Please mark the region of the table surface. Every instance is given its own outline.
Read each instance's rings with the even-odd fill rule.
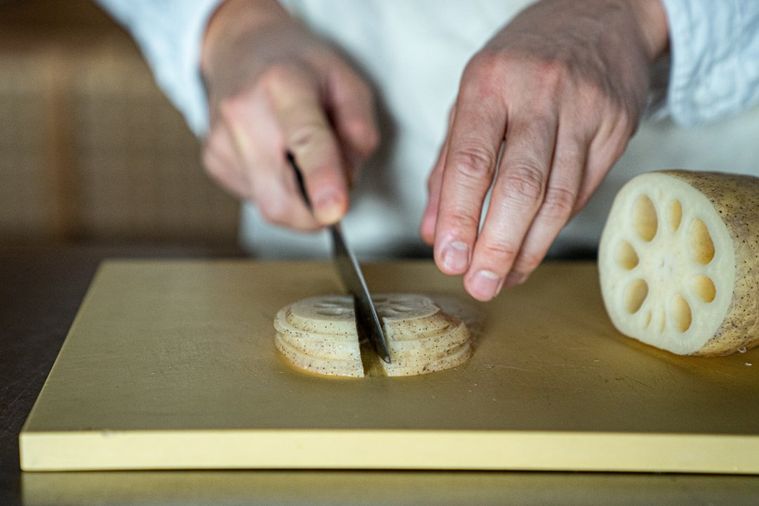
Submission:
[[[759,495],[759,477],[730,476],[545,473],[490,473],[295,471],[173,472],[109,473],[56,473],[22,474],[18,469],[18,433],[47,375],[94,273],[102,259],[112,257],[209,257],[209,251],[178,249],[151,249],[91,248],[75,249],[0,248],[0,504],[271,504],[275,502],[291,504],[443,504],[513,502],[524,504],[611,504],[672,503],[711,504],[717,501],[733,504],[752,504]]]

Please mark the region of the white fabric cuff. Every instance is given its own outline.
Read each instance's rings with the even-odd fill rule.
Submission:
[[[668,19],[670,35],[671,71],[668,89],[667,108],[674,120],[681,125],[695,125],[737,112],[759,102],[759,0],[662,0]]]
[[[201,50],[206,27],[210,17],[222,0],[96,0],[131,32],[140,47],[152,70],[159,85],[173,103],[183,114],[189,126],[196,135],[201,136],[208,130],[208,115],[207,98],[200,71]]]

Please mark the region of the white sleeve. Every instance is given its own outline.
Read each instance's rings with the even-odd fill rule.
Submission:
[[[694,125],[735,113],[759,103],[759,0],[662,0],[668,19],[670,35],[671,68],[666,103],[667,112],[681,125]]]
[[[207,101],[200,71],[200,52],[207,22],[221,0],[95,0],[129,30],[139,45],[159,85],[173,103],[183,114],[188,124],[196,135],[202,135],[208,130],[208,118]]]

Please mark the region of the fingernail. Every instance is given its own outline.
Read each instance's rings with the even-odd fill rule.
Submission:
[[[498,290],[502,282],[501,278],[494,272],[487,270],[480,270],[473,276],[471,288],[477,298],[481,300],[491,300],[498,292]]]
[[[456,273],[462,273],[467,269],[469,261],[469,248],[467,244],[461,241],[452,241],[445,246],[442,256],[443,265],[448,271]]]
[[[510,272],[506,277],[504,284],[506,288],[511,288],[515,286],[523,284],[528,277],[524,274],[516,272]]]
[[[323,224],[330,224],[335,223],[340,220],[343,211],[341,203],[341,200],[336,193],[330,193],[326,193],[318,197],[315,204],[315,213],[319,222]]]

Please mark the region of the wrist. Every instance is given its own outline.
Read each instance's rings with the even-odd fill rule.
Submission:
[[[290,18],[289,14],[280,4],[277,0],[224,0],[212,15],[208,23],[203,40],[200,65],[201,71],[204,75],[209,71],[214,54],[219,46],[232,41],[242,34],[259,29]]]
[[[669,32],[666,12],[661,0],[629,0],[631,6],[633,10],[640,29],[649,59],[653,61],[663,54],[668,49],[669,41]]]

